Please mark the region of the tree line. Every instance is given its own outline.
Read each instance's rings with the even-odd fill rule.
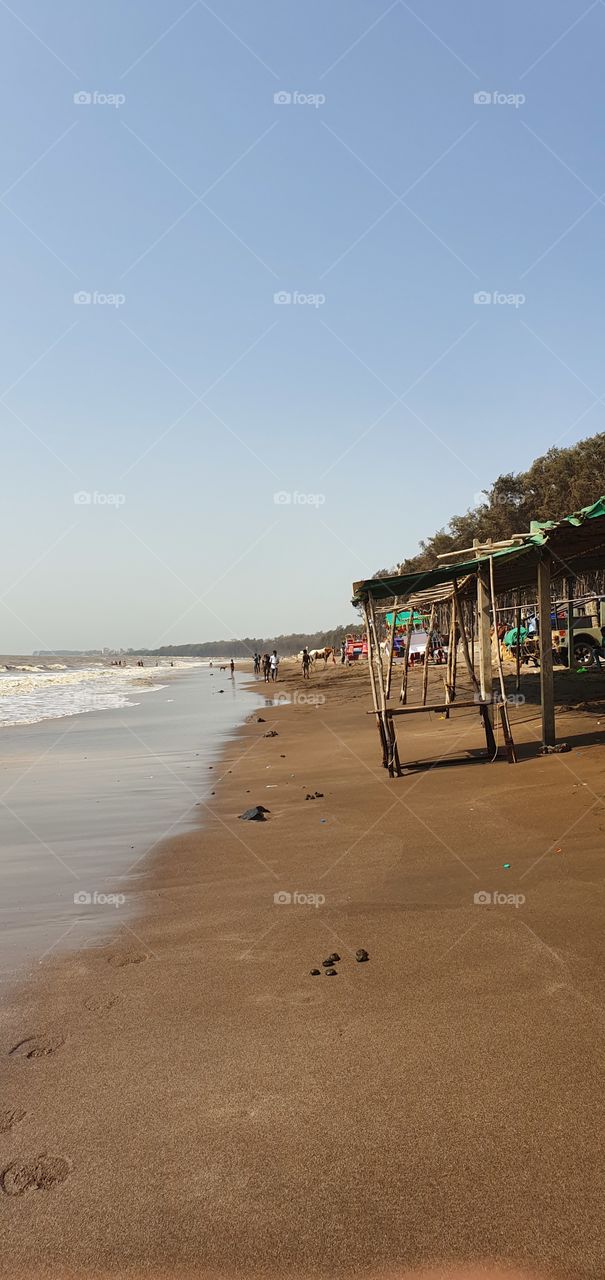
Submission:
[[[592,503],[605,494],[605,433],[599,433],[567,448],[554,447],[533,462],[527,471],[500,475],[489,489],[484,490],[485,499],[464,514],[453,516],[446,527],[438,530],[430,537],[421,541],[419,553],[405,559],[393,568],[379,570],[374,576],[378,577],[396,573],[412,572],[436,566],[440,553],[472,546],[474,538],[483,543],[489,539],[496,541],[529,530],[530,520],[553,520],[560,519]]]
[[[129,650],[129,652],[143,655],[173,658],[185,656],[206,658],[231,657],[239,659],[249,658],[256,652],[263,654],[276,648],[281,657],[297,654],[305,646],[310,649],[328,646],[338,648],[346,634],[359,632],[360,622],[358,621],[313,633],[290,633],[267,638],[249,637],[216,641],[164,646],[154,650],[145,649]]]

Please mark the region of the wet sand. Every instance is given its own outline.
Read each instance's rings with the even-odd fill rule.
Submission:
[[[49,960],[3,1011],[0,1032],[1,1121],[0,1274],[8,1276],[253,1276],[341,1277],[387,1275],[419,1266],[499,1262],[567,1280],[598,1280],[603,1276],[603,1028],[605,783],[598,712],[566,712],[565,735],[575,748],[568,755],[536,758],[537,710],[521,706],[513,719],[522,762],[516,767],[480,760],[481,730],[476,712],[414,718],[400,738],[401,760],[418,762],[457,752],[458,762],[416,769],[391,783],[380,766],[365,670],[328,667],[304,684],[284,666],[276,693],[321,695],[323,703],[296,702],[255,713],[227,748],[209,804],[201,793],[205,826],[168,843],[146,862],[132,938],[118,932],[108,945]],[[264,823],[242,823],[236,815],[257,802],[271,809]],[[340,955],[335,978],[309,976],[333,950]],[[525,900],[475,904],[475,893]],[[358,947],[369,950],[369,963],[355,962]]]
[[[34,967],[55,948],[81,948],[116,926],[128,927],[137,908],[137,892],[146,853],[168,835],[199,826],[199,800],[210,796],[213,775],[210,768],[229,733],[243,721],[254,701],[244,689],[250,678],[240,674],[235,682],[218,670],[153,670],[143,675],[144,693],[136,683],[128,688],[133,705],[0,728],[0,1003],[25,966]],[[118,904],[104,901],[112,892],[120,898]]]

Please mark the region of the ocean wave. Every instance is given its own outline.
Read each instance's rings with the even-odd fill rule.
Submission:
[[[155,669],[144,674],[141,669],[104,667],[75,670],[41,670],[23,665],[0,673],[0,725],[6,727],[97,711],[138,705],[132,698],[166,687],[154,679]]]

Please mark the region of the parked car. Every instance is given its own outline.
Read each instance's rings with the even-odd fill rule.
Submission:
[[[605,600],[600,600],[599,605],[599,621],[596,626],[594,617],[586,614],[574,617],[573,624],[573,634],[574,656],[576,665],[590,667],[596,664],[597,659],[595,652],[603,643],[602,627],[605,627]],[[562,661],[567,663],[569,642],[567,627],[563,629],[553,629],[553,640],[555,649]]]

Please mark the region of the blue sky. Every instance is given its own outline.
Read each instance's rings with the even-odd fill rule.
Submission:
[[[434,0],[306,0],[203,0],[1,1],[3,156],[0,205],[3,296],[0,362],[3,475],[0,650],[170,643],[332,626],[350,617],[350,583],[402,558],[503,471],[523,469],[537,454],[603,429],[603,313],[600,274],[604,220],[601,85],[605,5],[548,0],[502,6]]]

